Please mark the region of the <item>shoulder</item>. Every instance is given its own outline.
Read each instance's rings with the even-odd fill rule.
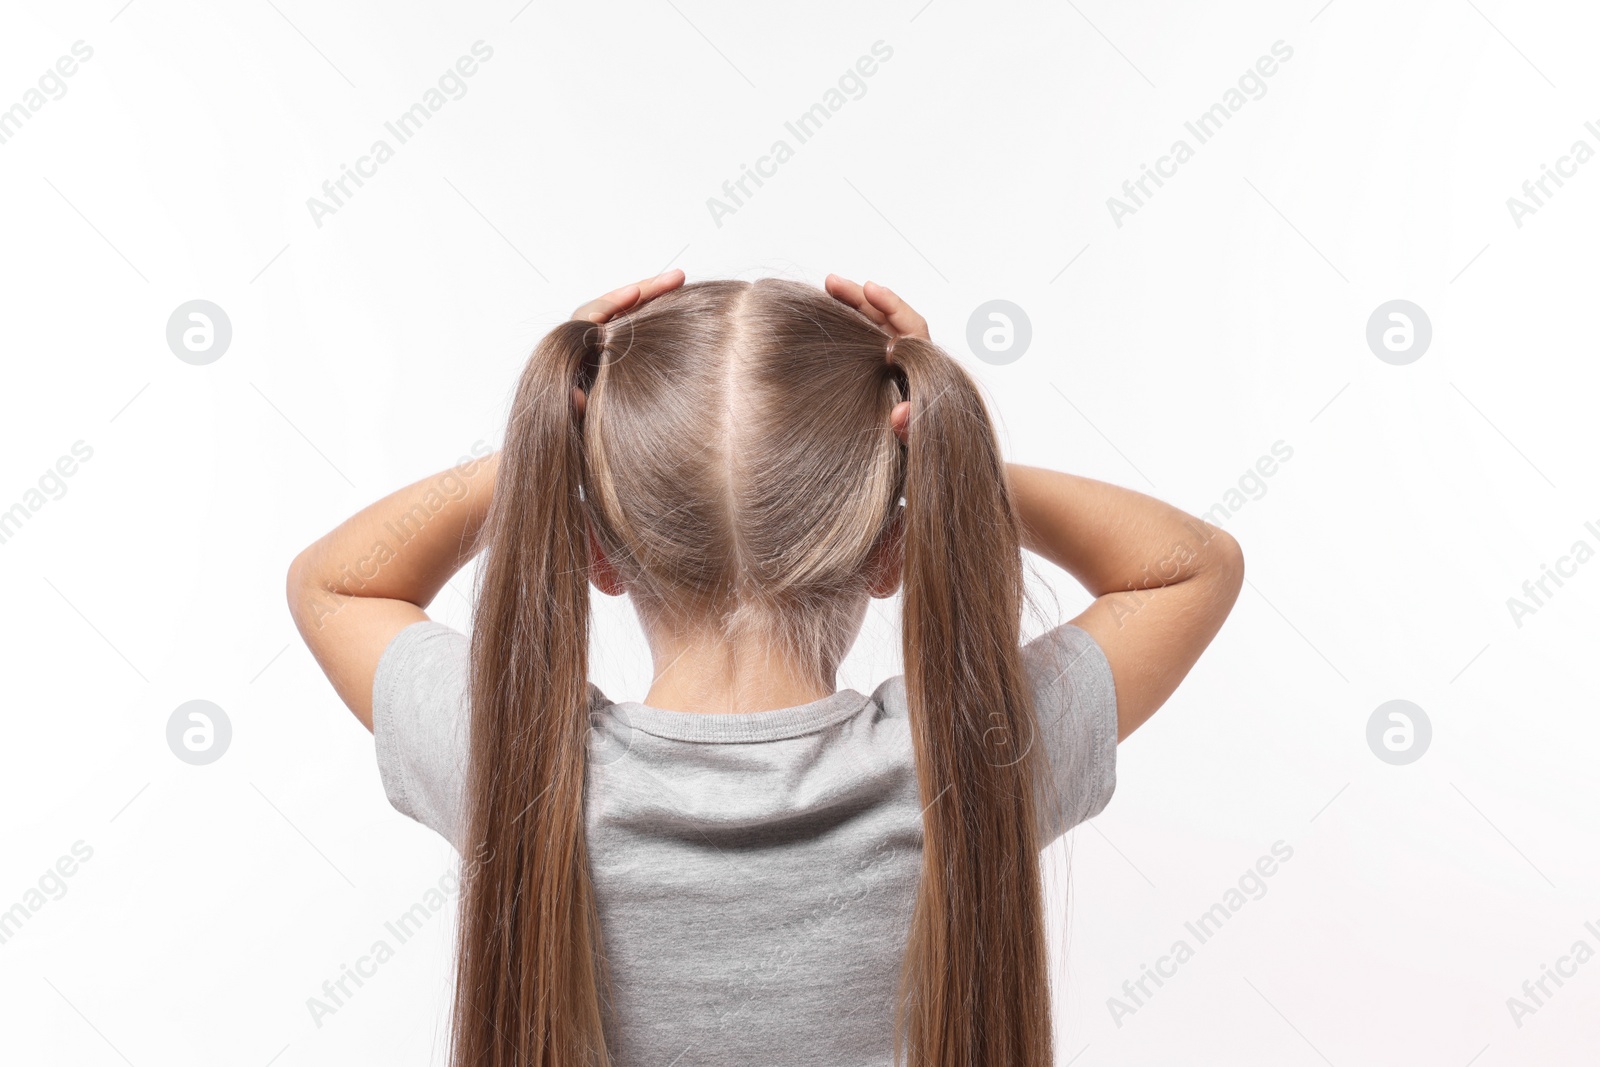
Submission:
[[[1102,704],[1114,701],[1109,663],[1101,647],[1087,631],[1070,622],[1060,624],[1021,645],[1023,672],[1038,707],[1059,709],[1069,704]],[[887,717],[904,717],[909,713],[905,674],[900,674],[880,682],[870,696]]]
[[[1041,751],[1040,774],[1041,799],[1038,815],[1041,845],[1048,843],[1105,808],[1116,786],[1117,700],[1110,663],[1098,642],[1085,630],[1071,622],[1058,625],[1023,643],[1020,649],[1024,680],[1031,698],[1036,741]],[[904,674],[883,681],[871,694],[885,719],[907,720],[909,712]]]
[[[406,627],[393,637],[383,652],[374,681],[374,706],[382,704],[390,711],[425,703],[416,697],[453,698],[464,710],[470,687],[471,640],[469,635],[436,620],[424,620]],[[599,710],[615,703],[591,681],[588,688],[590,710]]]
[[[885,680],[878,685],[870,695],[872,701],[885,718],[907,718],[909,713],[905,675],[901,674]]]
[[[380,776],[390,803],[399,811],[440,833],[460,849],[470,738],[471,637],[435,620],[413,623],[394,636],[383,652],[374,681],[373,725]],[[590,714],[613,703],[591,682],[588,688]]]

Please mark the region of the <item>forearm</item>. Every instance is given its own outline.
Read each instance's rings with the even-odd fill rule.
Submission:
[[[1225,531],[1143,494],[1079,476],[1010,464],[1006,471],[1023,525],[1023,545],[1071,573],[1096,599],[1072,622],[1092,635],[1109,661],[1115,683],[1119,740],[1125,739],[1167,700],[1216,634],[1235,602],[1245,573],[1239,544]]]
[[[425,607],[451,577],[471,558],[491,500],[498,458],[497,454],[437,473],[401,489],[364,508],[300,553],[290,569],[290,595],[297,619],[319,599],[357,597],[392,599]]]
[[[1089,478],[1010,463],[1006,469],[1023,526],[1023,545],[1070,573],[1094,596],[1170,585],[1226,571],[1239,549],[1224,531],[1163,502],[1143,494]]]

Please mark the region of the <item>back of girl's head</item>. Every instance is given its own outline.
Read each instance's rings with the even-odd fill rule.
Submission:
[[[1035,808],[1043,767],[1019,646],[1023,585],[1019,531],[993,426],[973,379],[941,349],[924,339],[890,339],[865,317],[808,285],[768,279],[687,284],[603,325],[564,322],[540,340],[517,387],[488,522],[474,627],[466,837],[474,857],[463,887],[454,1033],[456,1067],[604,1064],[607,976],[587,852],[589,532],[613,563],[645,619],[717,641],[754,636],[749,646],[781,648],[829,685],[863,613],[873,552],[893,529],[904,560],[902,637],[908,724],[922,809],[922,872],[907,943],[895,1020],[896,1051],[924,1067],[1045,1067],[1052,1049]],[[907,445],[891,428],[891,408],[903,398],[912,404]],[[574,386],[588,393],[581,417],[570,400]]]
[[[713,281],[686,285],[590,332],[596,366],[583,420],[586,508],[598,542],[616,568],[644,616],[724,641],[747,637],[785,653],[828,681],[860,623],[868,558],[895,518],[904,470],[900,443],[890,427],[890,410],[901,397],[897,369],[887,360],[887,338],[874,324],[817,289],[790,281],[767,279],[755,282]]]

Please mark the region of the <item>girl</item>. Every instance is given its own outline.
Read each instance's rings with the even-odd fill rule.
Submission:
[[[1223,623],[1242,583],[1241,551],[1229,534],[1143,495],[1092,480],[1003,462],[985,405],[968,374],[929,339],[925,321],[886,288],[829,276],[826,293],[788,280],[683,282],[676,270],[588,303],[539,342],[518,384],[503,451],[417,483],[369,506],[300,554],[289,571],[289,602],[302,635],[343,701],[375,735],[381,778],[392,805],[447,837],[464,857],[452,1048],[454,1065],[933,1065],[1046,1067],[1052,1047],[1039,851],[1109,801],[1117,745],[1166,701]],[[651,648],[655,678],[643,701],[614,703],[588,681],[589,586],[631,599]],[[834,684],[872,598],[903,588],[903,673],[865,695]],[[1078,618],[1020,645],[1024,546],[1066,569],[1097,598]],[[471,638],[428,619],[423,608],[480,549],[479,591]]]

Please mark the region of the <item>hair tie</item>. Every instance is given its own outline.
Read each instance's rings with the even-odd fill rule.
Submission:
[[[577,371],[578,387],[587,393],[596,380],[606,345],[606,328],[604,323],[586,323],[582,338],[583,352]]]

